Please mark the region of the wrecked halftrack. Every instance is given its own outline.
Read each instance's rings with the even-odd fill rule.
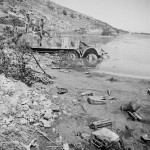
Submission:
[[[59,47],[55,47],[47,48],[39,47],[37,48],[35,47],[31,49],[35,52],[42,53],[58,53],[63,51],[64,53],[68,53],[69,55],[72,59],[81,58],[90,58],[88,57],[92,56],[92,59],[97,59],[102,58],[108,54],[103,50],[101,48],[99,44],[98,44],[94,46],[90,46],[84,43],[85,42],[77,41],[75,42],[74,46],[68,46],[70,45],[69,41],[69,37],[63,37],[62,39],[62,43],[61,45],[63,46]]]

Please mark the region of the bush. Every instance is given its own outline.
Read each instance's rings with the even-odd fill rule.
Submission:
[[[63,13],[66,17],[67,15],[67,11],[65,10],[63,10]]]
[[[6,38],[7,36],[7,40],[6,40],[2,42],[1,40],[0,47],[0,73],[4,73],[6,77],[12,77],[18,80],[20,80],[29,86],[31,86],[33,82],[34,77],[32,73],[30,68],[27,67],[28,63],[31,58],[32,54],[32,52],[30,48],[28,43],[22,42],[20,46],[15,43],[19,43],[17,42],[15,42],[14,44],[13,39],[16,38],[16,41],[20,39],[17,39],[18,36],[16,35],[15,37],[15,34],[18,34],[13,32],[15,30],[11,31],[11,28],[7,27],[4,30],[4,34]],[[13,44],[13,48],[12,46]]]
[[[0,20],[0,24],[7,24],[20,27],[24,27],[25,26],[24,22],[19,19],[19,18],[12,16],[9,18],[5,17],[1,17]]]
[[[112,36],[113,35],[111,31],[108,29],[103,29],[102,35],[107,36]]]
[[[74,14],[69,15],[72,17],[70,18],[75,18]]]
[[[48,4],[48,8],[52,11],[54,11],[55,7],[54,9],[54,5],[53,7],[49,2]]]

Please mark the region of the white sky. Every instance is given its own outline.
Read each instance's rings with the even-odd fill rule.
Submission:
[[[77,11],[88,15],[107,23],[113,26],[114,27],[122,29],[129,31],[136,32],[145,32],[150,33],[150,0],[52,0],[56,3],[61,5],[72,9]]]

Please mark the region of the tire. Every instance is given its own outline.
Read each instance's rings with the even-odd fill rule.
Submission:
[[[98,63],[99,56],[97,52],[94,48],[90,48],[86,50],[82,57],[83,58],[83,62],[86,67],[96,67],[99,62]]]
[[[98,59],[100,57],[97,52],[94,48],[90,48],[88,49],[84,52],[84,53],[82,57],[84,58],[88,58],[86,57],[90,54],[93,54],[97,56]]]
[[[69,59],[74,60],[78,60],[76,59],[80,58],[80,54],[75,50],[72,50],[68,51],[68,53]]]

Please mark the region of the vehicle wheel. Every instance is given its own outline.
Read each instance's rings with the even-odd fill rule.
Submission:
[[[96,65],[100,62],[98,60],[99,56],[97,52],[94,48],[89,48],[91,49],[87,49],[83,55],[82,58],[83,56],[83,62],[86,67],[96,67]]]
[[[94,48],[91,48],[87,49],[84,53],[82,57],[85,58],[87,58],[88,55],[91,54],[95,55],[97,58],[98,59],[100,57],[97,52]]]
[[[72,51],[68,51],[68,55],[70,60],[78,60],[76,59],[80,58],[80,54],[75,50],[70,50]]]

